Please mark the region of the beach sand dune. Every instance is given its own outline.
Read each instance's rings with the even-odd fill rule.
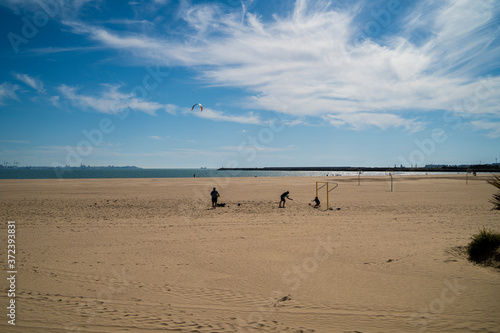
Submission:
[[[393,193],[388,177],[362,177],[360,187],[356,177],[143,179],[35,180],[0,180],[1,228],[1,267],[7,267],[7,220],[16,221],[16,327],[7,323],[7,283],[4,279],[0,303],[5,313],[0,323],[2,332],[295,332],[500,332],[500,272],[467,262],[462,247],[483,227],[500,231],[499,218],[489,201],[495,189],[486,183],[487,176],[469,177],[467,185],[464,176],[395,176]],[[340,185],[330,193],[331,210],[326,210],[324,192],[320,192],[323,207],[315,209],[308,205],[315,196],[315,181],[332,181]],[[218,189],[226,206],[212,209],[209,194],[213,186]],[[287,190],[293,200],[286,203],[286,209],[278,208],[280,194]]]

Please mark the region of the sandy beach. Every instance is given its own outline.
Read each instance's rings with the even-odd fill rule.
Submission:
[[[43,180],[0,180],[1,227],[0,238],[3,289],[0,300],[3,310],[0,332],[295,332],[500,332],[500,272],[468,262],[461,249],[483,227],[500,231],[500,216],[489,201],[495,189],[486,183],[487,175],[470,176],[466,185],[465,175],[395,176],[393,193],[388,177],[362,177],[359,187],[356,177],[129,179]],[[16,298],[8,297],[7,264],[7,221],[16,221]],[[315,197],[315,181],[329,181],[339,186],[329,194],[332,210],[312,208],[309,203]],[[209,194],[215,185],[225,206],[212,210]],[[15,326],[8,323],[8,304],[15,298]],[[291,199],[283,210],[278,207],[280,194],[288,189]]]

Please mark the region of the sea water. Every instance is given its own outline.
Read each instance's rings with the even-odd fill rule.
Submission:
[[[310,177],[327,176],[332,177],[353,176],[357,176],[359,172],[349,171],[278,171],[254,170],[228,170],[206,169],[152,169],[130,168],[92,168],[58,169],[54,168],[32,169],[16,168],[18,169],[0,169],[0,179],[75,179],[98,178],[187,178],[200,177],[204,178],[209,177]],[[363,176],[384,176],[389,175],[389,171],[385,172],[378,172],[366,171],[361,174]],[[429,173],[416,171],[414,172],[392,172],[393,175],[424,175]],[[432,172],[431,174],[457,174],[457,172]]]

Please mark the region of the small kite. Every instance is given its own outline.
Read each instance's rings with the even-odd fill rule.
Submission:
[[[191,111],[193,111],[193,110],[196,106],[200,106],[200,110],[201,108],[200,112],[204,111],[203,110],[203,106],[199,103],[197,103],[193,105]]]

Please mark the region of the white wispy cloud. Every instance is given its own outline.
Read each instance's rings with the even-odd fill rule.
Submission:
[[[478,129],[487,131],[487,136],[491,138],[499,138],[500,136],[500,122],[496,121],[491,121],[480,120],[476,121],[472,121],[471,124]]]
[[[123,93],[118,90],[122,87],[118,85],[103,85],[105,89],[98,94],[100,95],[87,95],[79,93],[77,88],[64,85],[61,85],[58,89],[61,94],[66,100],[70,101],[73,105],[82,109],[90,109],[107,114],[118,114],[129,108],[135,111],[143,112],[151,115],[155,115],[157,111],[163,111],[171,113],[175,113],[178,108],[177,106],[170,104],[162,104],[137,98],[131,93]]]
[[[398,128],[402,128],[407,131],[412,132],[416,132],[422,130],[424,126],[424,124],[416,119],[407,119],[394,114],[386,113],[374,113],[360,112],[358,113],[348,113],[335,115],[329,114],[324,116],[324,119],[330,124],[337,127],[349,125],[356,130],[361,130],[370,126],[374,126],[383,129],[387,129],[391,127]]]
[[[246,124],[260,125],[264,123],[259,116],[253,114],[252,112],[248,114],[244,115],[234,115],[210,109],[211,108],[204,108],[203,112],[191,113],[198,117],[212,120],[217,121],[222,121]]]
[[[53,96],[49,98],[49,103],[54,106],[58,108],[62,108],[61,107],[60,97],[58,96]]]
[[[6,82],[0,84],[0,106],[2,103],[3,105],[5,100],[10,99],[14,100],[18,100],[18,95],[17,97],[16,91],[20,89],[21,88],[17,85]]]
[[[96,21],[95,23],[107,24],[120,25],[145,25],[150,26],[154,24],[154,23],[148,20],[143,20],[123,19],[107,19],[109,20],[101,21]]]
[[[25,51],[28,53],[33,54],[38,56],[50,54],[64,53],[75,52],[89,52],[104,49],[104,47],[102,46],[84,46],[72,47],[74,46],[66,47],[54,47],[50,46],[50,47],[35,48],[31,48]]]
[[[237,152],[241,154],[244,153],[248,152],[271,153],[277,153],[281,152],[292,151],[296,149],[294,145],[290,145],[286,147],[267,147],[259,145],[260,146],[245,144],[238,146],[225,146],[220,149]]]
[[[477,90],[480,75],[500,66],[500,46],[493,42],[499,35],[497,20],[498,8],[495,1],[451,0],[438,2],[424,0],[397,15],[389,24],[405,23],[397,27],[400,32],[375,39],[355,40],[366,25],[359,25],[355,17],[360,12],[358,7],[340,9],[328,6],[329,2],[297,0],[292,13],[276,13],[271,20],[265,20],[256,13],[237,8],[229,12],[216,4],[206,3],[193,5],[183,1],[178,14],[187,23],[182,38],[163,37],[132,32],[115,31],[75,21],[65,21],[75,33],[87,35],[91,39],[107,47],[127,51],[134,56],[153,63],[168,66],[197,66],[206,85],[236,87],[248,92],[246,107],[276,111],[300,117],[324,117],[333,125],[347,125],[357,129],[362,126],[399,127],[412,132],[423,128],[424,124],[409,113],[451,109]],[[500,101],[500,77],[492,77],[491,81],[495,90],[475,113],[498,114]],[[224,116],[216,112],[206,114],[214,119],[224,120]]]
[[[44,84],[43,83],[40,79],[32,77],[26,74],[15,73],[15,75],[16,79],[22,82],[41,93],[45,92]]]

